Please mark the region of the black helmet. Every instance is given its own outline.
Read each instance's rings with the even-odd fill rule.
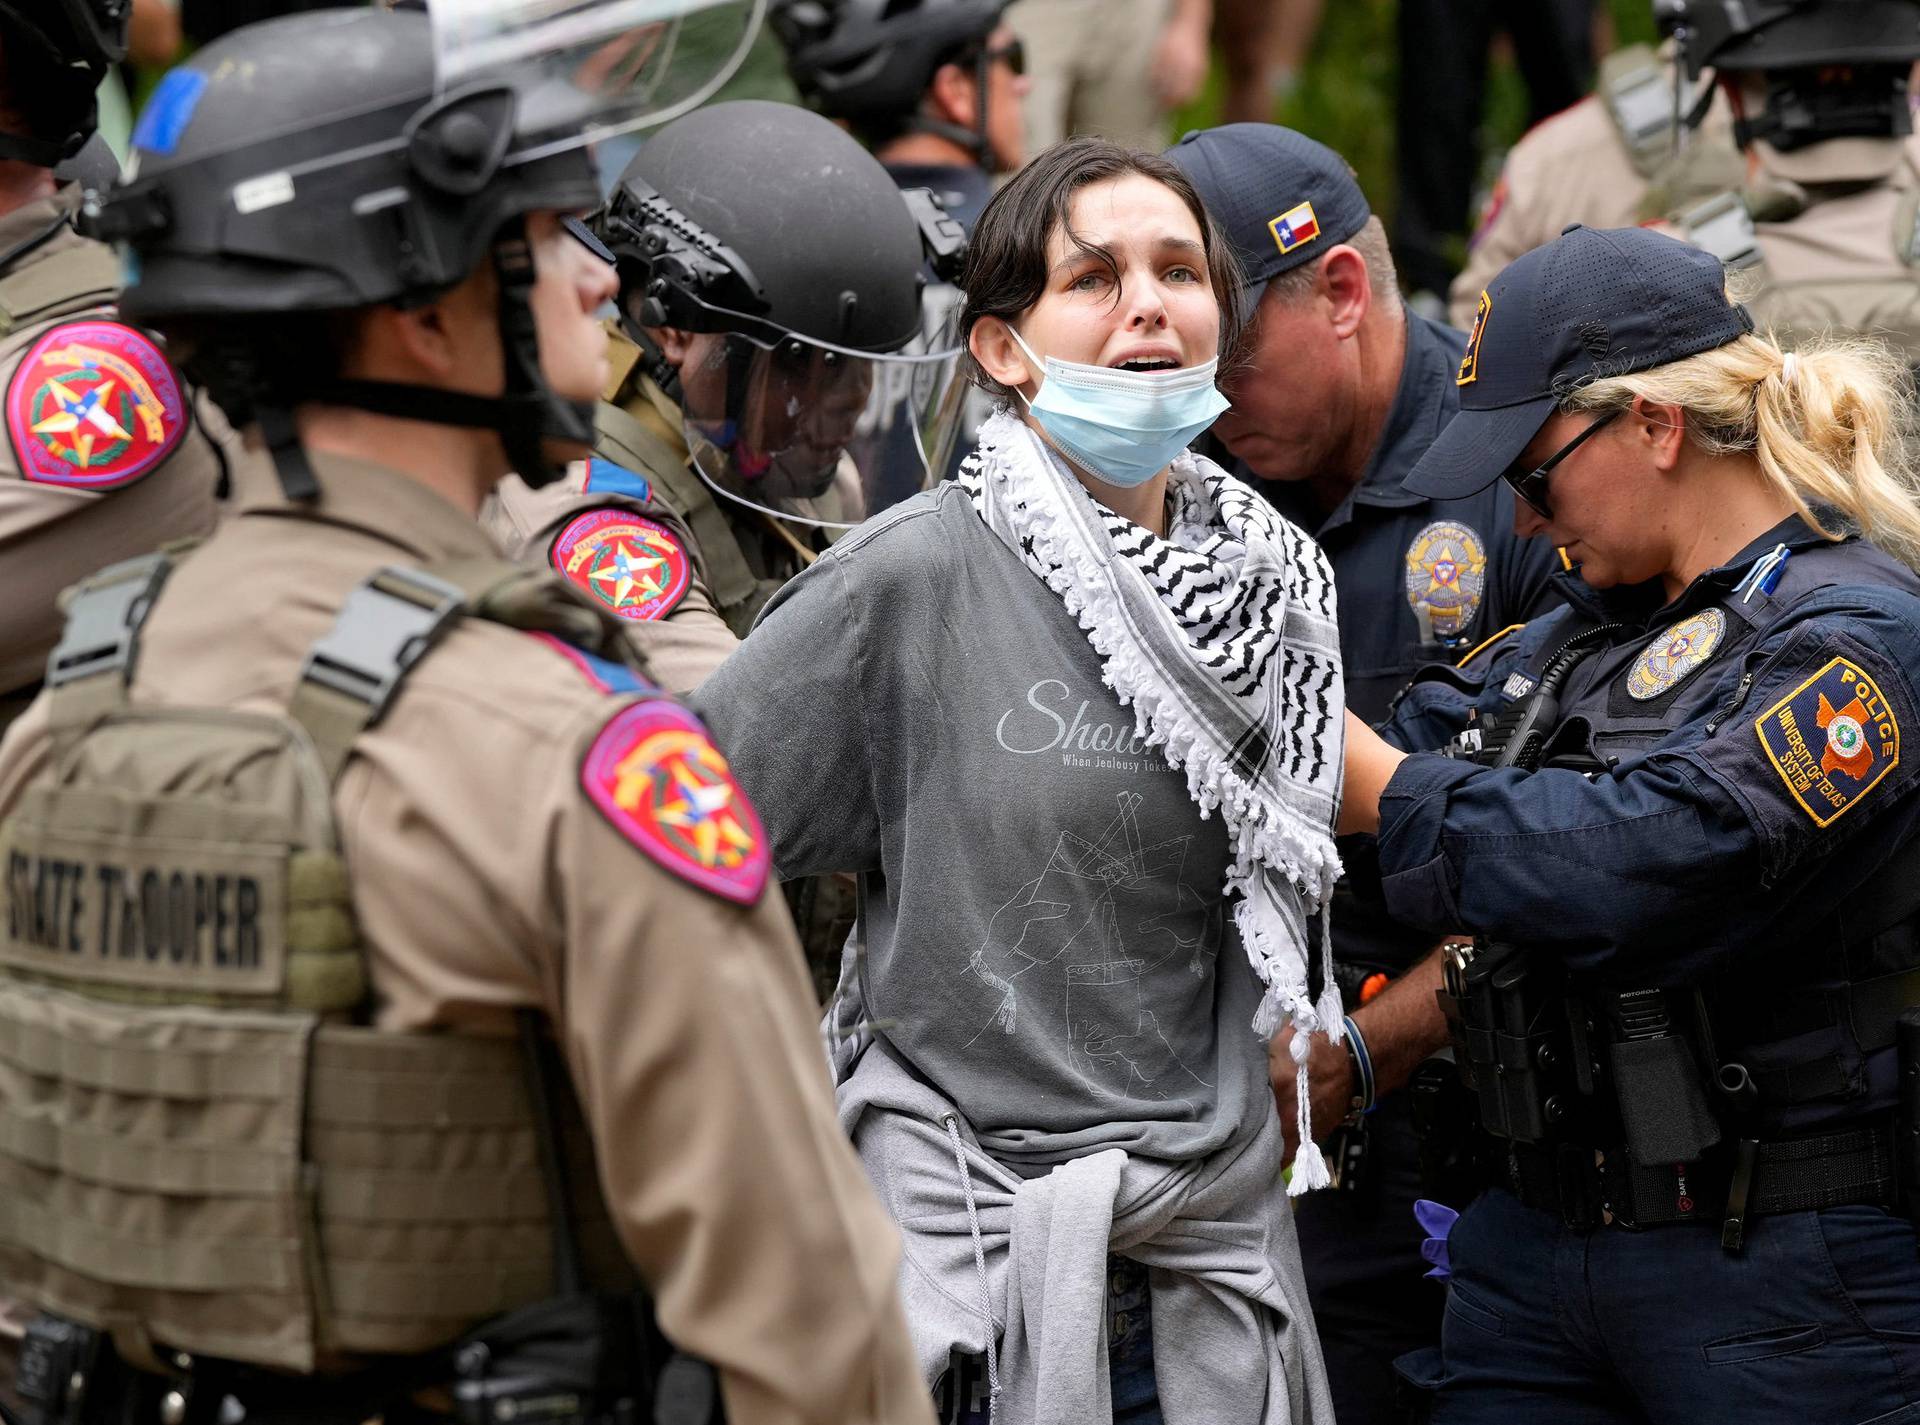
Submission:
[[[629,165],[594,227],[619,263],[623,327],[649,354],[660,383],[681,402],[698,469],[721,494],[805,524],[848,525],[921,487],[925,471],[902,467],[953,369],[951,343],[923,341],[923,265],[931,255],[951,271],[964,250],[964,235],[923,189],[903,193],[877,161],[834,123],[793,106],[742,100],[696,111],[658,130]],[[666,362],[651,332],[664,328],[716,338],[676,368]],[[836,510],[819,505],[844,469],[842,454],[851,454],[864,482],[858,497],[842,488]]]
[[[110,67],[125,57],[132,0],[0,0],[0,48],[4,49],[7,85],[32,126],[30,135],[0,134],[0,157],[50,167],[75,154],[94,132],[97,119],[95,93]]]
[[[998,24],[1009,0],[775,0],[768,21],[787,50],[789,75],[808,103],[826,116],[858,122],[909,116],[917,110],[937,68],[985,39]]]
[[[532,211],[589,210],[600,198],[587,138],[638,113],[627,75],[617,93],[602,78],[625,58],[672,51],[658,25],[596,33],[572,48],[551,48],[530,2],[531,26],[517,31],[501,19],[514,0],[448,7],[449,20],[408,10],[364,8],[315,11],[246,26],[225,35],[161,80],[134,133],[133,173],[90,218],[93,232],[131,248],[137,270],[119,305],[135,321],[260,333],[263,319],[432,300],[491,259],[501,278],[501,320],[508,375],[504,396],[488,398],[375,383],[324,381],[321,389],[275,390],[271,373],[255,370],[253,391],[230,369],[237,352],[220,352],[226,391],[209,381],[222,404],[239,388],[238,420],[260,419],[291,488],[314,493],[283,414],[294,400],[313,399],[499,432],[518,473],[537,482],[548,470],[543,440],[591,441],[591,412],[555,398],[541,378],[526,295],[535,280],[521,220]],[[649,75],[646,105],[658,102],[661,76]],[[472,35],[460,28],[482,9],[485,23]]]
[[[1759,137],[1786,151],[1834,137],[1899,135],[1912,129],[1907,96],[1907,74],[1920,53],[1920,0],[1746,0],[1738,5],[1721,0],[1655,0],[1656,17],[1663,31],[1674,38],[1687,78],[1695,79],[1706,69],[1756,72],[1766,76],[1768,91],[1764,112],[1738,121],[1735,135],[1743,145]]]

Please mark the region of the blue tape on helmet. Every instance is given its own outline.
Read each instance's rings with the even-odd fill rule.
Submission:
[[[175,69],[164,76],[157,86],[142,113],[133,137],[134,147],[157,156],[171,156],[176,149],[206,88],[208,76],[198,71],[187,69]]]

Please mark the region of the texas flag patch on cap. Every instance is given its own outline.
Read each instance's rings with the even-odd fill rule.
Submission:
[[[1286,254],[1320,236],[1320,228],[1311,202],[1304,201],[1270,221],[1269,229],[1281,253]]]

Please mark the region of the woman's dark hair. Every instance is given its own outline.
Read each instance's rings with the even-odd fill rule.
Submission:
[[[1069,219],[1072,202],[1081,188],[1135,174],[1159,182],[1180,197],[1200,227],[1210,284],[1221,310],[1220,353],[1222,372],[1231,369],[1240,354],[1243,328],[1237,296],[1242,284],[1240,269],[1228,245],[1188,178],[1171,161],[1094,136],[1071,138],[1041,152],[992,197],[976,223],[960,283],[965,295],[958,338],[966,347],[975,324],[985,316],[1012,321],[1038,301],[1046,289],[1049,272],[1047,247],[1055,231],[1063,232],[1076,247],[1114,269],[1110,255],[1073,232]],[[1003,401],[1013,401],[1013,393],[986,373],[967,347],[962,361],[967,378]]]

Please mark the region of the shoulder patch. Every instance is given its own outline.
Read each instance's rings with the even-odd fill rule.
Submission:
[[[1645,648],[1628,675],[1627,690],[1632,699],[1643,701],[1654,699],[1671,689],[1709,659],[1724,637],[1726,619],[1720,608],[1710,608],[1676,623],[1657,635]]]
[[[1457,637],[1472,623],[1483,597],[1487,561],[1484,542],[1471,527],[1452,519],[1430,523],[1417,533],[1406,551],[1405,593],[1414,610],[1427,609],[1435,635],[1445,638]]]
[[[22,477],[32,482],[99,491],[120,488],[145,476],[174,452],[190,421],[177,374],[153,340],[132,327],[103,319],[63,323],[42,334],[15,369],[5,397],[7,431]]]
[[[587,796],[616,829],[667,870],[702,889],[743,906],[757,903],[769,876],[770,854],[763,827],[725,760],[692,712],[666,698],[654,698],[621,707],[593,740],[582,763],[581,780]]]
[[[617,616],[632,621],[658,620],[666,616],[683,598],[692,576],[688,553],[667,525],[622,508],[601,508],[578,515],[563,527],[550,546],[550,563],[557,572]]]
[[[1901,733],[1889,701],[1859,667],[1845,657],[1836,657],[1760,716],[1753,725],[1762,747],[1794,798],[1817,825],[1825,828],[1867,795],[1899,762]]]

